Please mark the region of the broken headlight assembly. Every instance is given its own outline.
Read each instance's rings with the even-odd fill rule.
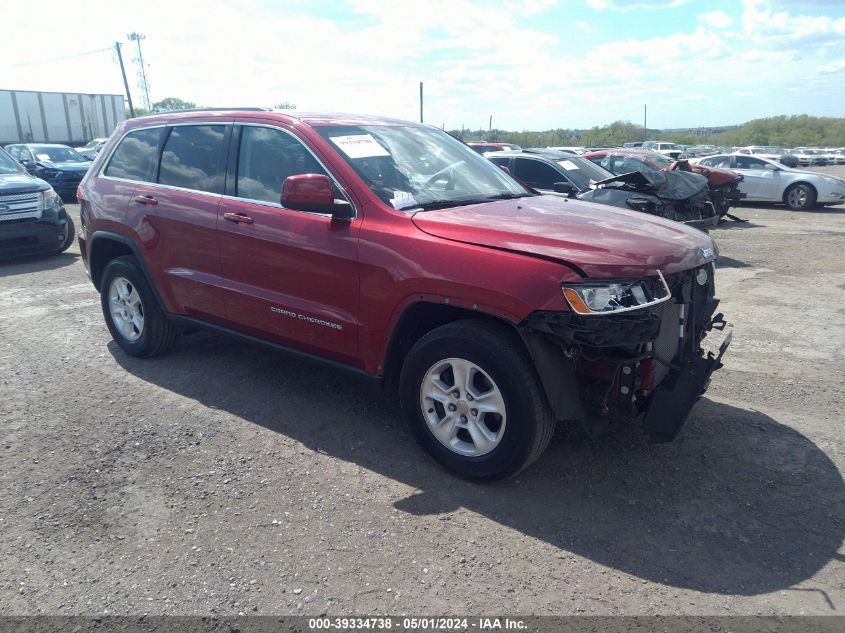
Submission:
[[[661,272],[657,271],[658,280],[643,280],[587,283],[562,286],[562,292],[572,310],[579,315],[615,314],[637,310],[660,304],[669,300],[672,294]]]

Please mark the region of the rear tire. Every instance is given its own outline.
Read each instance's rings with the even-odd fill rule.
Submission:
[[[114,340],[127,354],[138,357],[150,357],[166,353],[178,342],[180,333],[161,308],[143,272],[133,256],[121,256],[110,261],[104,269],[100,283],[101,305],[108,328]]]
[[[805,184],[800,183],[791,186],[784,192],[784,201],[788,207],[792,210],[800,211],[808,209],[814,206],[816,201],[816,192],[814,188]]]
[[[441,465],[459,476],[475,479],[499,479],[515,475],[536,460],[547,447],[555,428],[555,420],[531,360],[516,333],[503,324],[478,320],[463,320],[442,326],[430,332],[417,342],[406,357],[400,376],[400,395],[403,411],[417,440]]]

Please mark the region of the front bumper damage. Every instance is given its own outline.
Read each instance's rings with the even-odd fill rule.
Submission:
[[[708,387],[712,373],[722,366],[722,358],[730,343],[731,335],[722,314],[716,312],[719,302],[714,296],[713,268],[711,264],[665,277],[674,298],[663,304],[646,309],[620,314],[580,316],[571,312],[535,312],[521,324],[520,331],[534,359],[550,401],[559,419],[574,419],[590,434],[598,434],[614,420],[638,420],[650,441],[665,442],[675,437],[695,404]],[[724,341],[712,351],[704,350],[703,343],[709,332],[708,344],[714,339],[713,330],[725,333]],[[699,281],[701,267],[707,272],[706,284]]]

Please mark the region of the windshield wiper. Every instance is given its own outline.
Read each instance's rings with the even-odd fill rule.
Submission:
[[[437,199],[410,207],[406,210],[420,210],[424,211],[442,209],[446,208],[479,204],[488,200],[486,199],[451,200],[445,199]]]
[[[505,192],[503,193],[487,196],[484,200],[490,201],[495,200],[507,200],[520,198],[525,197],[534,196],[538,194],[526,193],[521,194],[515,193]]]

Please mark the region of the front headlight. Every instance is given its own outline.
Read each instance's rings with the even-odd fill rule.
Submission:
[[[619,313],[642,309],[662,303],[671,298],[671,292],[662,274],[657,270],[658,280],[643,280],[612,282],[602,282],[566,285],[562,286],[562,292],[573,311],[580,315],[589,315]]]
[[[823,175],[819,175],[820,179],[825,182],[832,184],[838,185],[845,184],[845,179],[840,178],[831,176]]]
[[[50,209],[61,205],[61,200],[57,193],[51,188],[42,192],[42,207],[45,209]]]

